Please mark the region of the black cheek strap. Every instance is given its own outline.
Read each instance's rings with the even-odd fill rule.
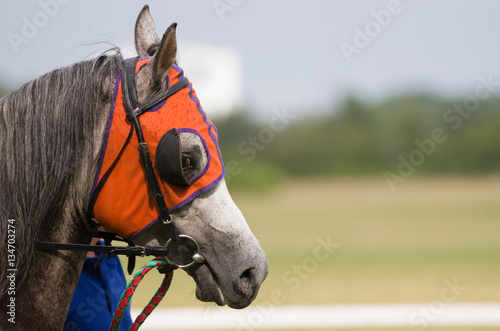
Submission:
[[[135,83],[135,70],[138,57],[124,60],[124,69],[122,73],[122,90],[124,105],[128,120],[132,121],[138,139],[139,153],[143,163],[150,193],[152,197],[156,200],[160,213],[159,217],[173,241],[179,241],[179,233],[173,222],[166,203],[153,167],[149,151],[143,135],[139,119],[138,117],[165,100],[172,95],[184,88],[188,84],[189,80],[185,77],[177,83],[166,90],[161,92],[154,97],[139,105],[136,92]]]

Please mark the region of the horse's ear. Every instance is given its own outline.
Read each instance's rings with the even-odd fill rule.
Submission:
[[[135,26],[135,44],[137,53],[141,57],[152,56],[154,51],[154,45],[158,45],[160,42],[156,29],[155,25],[149,10],[149,6],[145,5],[141,11],[137,19]]]
[[[171,67],[174,64],[177,50],[176,33],[176,29],[177,23],[173,23],[165,32],[161,41],[160,45],[151,62],[152,66],[152,79],[155,84],[160,84]]]

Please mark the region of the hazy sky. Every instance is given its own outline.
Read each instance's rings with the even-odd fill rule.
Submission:
[[[242,67],[242,105],[264,116],[271,114],[273,109],[285,107],[293,111],[311,112],[332,108],[348,93],[379,100],[394,94],[409,91],[422,91],[449,96],[472,94],[478,77],[492,75],[492,79],[500,81],[500,39],[497,34],[500,29],[500,1],[417,0],[385,1],[363,0],[350,1],[246,0],[211,0],[167,1],[148,1],[160,34],[173,22],[178,22],[179,56],[183,53],[182,44],[205,45],[205,49],[228,50]],[[132,45],[135,19],[145,2],[124,0],[116,1],[41,0],[37,1],[12,1],[4,5],[0,14],[0,81],[13,87],[53,69],[85,59],[109,47],[109,42],[119,45]],[[224,97],[224,90],[234,99],[234,93],[226,86],[222,86],[216,98]],[[199,55],[205,59],[211,58],[208,53]],[[236,89],[240,86],[233,74]],[[189,78],[189,68],[184,68]]]

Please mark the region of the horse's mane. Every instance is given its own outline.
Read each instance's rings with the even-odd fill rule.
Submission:
[[[74,64],[70,66],[55,70],[23,85],[0,100],[0,294],[1,298],[6,292],[9,248],[8,239],[9,230],[15,230],[15,264],[17,268],[16,279],[17,286],[22,286],[22,279],[32,262],[34,255],[34,243],[39,240],[44,225],[64,217],[84,217],[83,212],[87,202],[76,194],[75,183],[89,173],[91,158],[100,152],[102,141],[95,141],[99,134],[99,121],[106,120],[108,116],[102,114],[103,107],[110,103],[114,81],[121,67],[122,57],[118,51],[116,55],[102,55],[95,59]],[[68,199],[75,205],[75,215],[62,215],[64,206],[68,203]]]

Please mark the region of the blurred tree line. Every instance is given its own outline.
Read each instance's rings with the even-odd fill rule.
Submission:
[[[219,135],[219,141],[227,170],[230,185],[259,187],[271,184],[287,176],[339,176],[368,175],[383,176],[389,174],[403,178],[413,174],[468,174],[500,171],[500,98],[492,98],[475,102],[467,99],[448,100],[422,95],[406,95],[392,98],[378,104],[368,103],[354,97],[347,97],[342,104],[323,116],[296,117],[285,126],[277,127],[273,121],[259,122],[251,118],[246,112],[240,111],[227,118],[215,121]]]
[[[352,96],[347,97],[343,102],[328,113],[309,111],[310,116],[293,114],[293,110],[277,110],[269,120],[259,121],[244,111],[238,111],[228,117],[213,120],[218,129],[220,146],[228,173],[226,178],[230,186],[261,188],[268,187],[287,177],[310,176],[384,176],[389,173],[403,178],[409,175],[444,174],[467,174],[500,172],[500,97],[493,97],[472,103],[464,99],[449,100],[425,95],[405,95],[391,98],[380,103],[369,103]],[[0,97],[8,91],[0,85]]]

